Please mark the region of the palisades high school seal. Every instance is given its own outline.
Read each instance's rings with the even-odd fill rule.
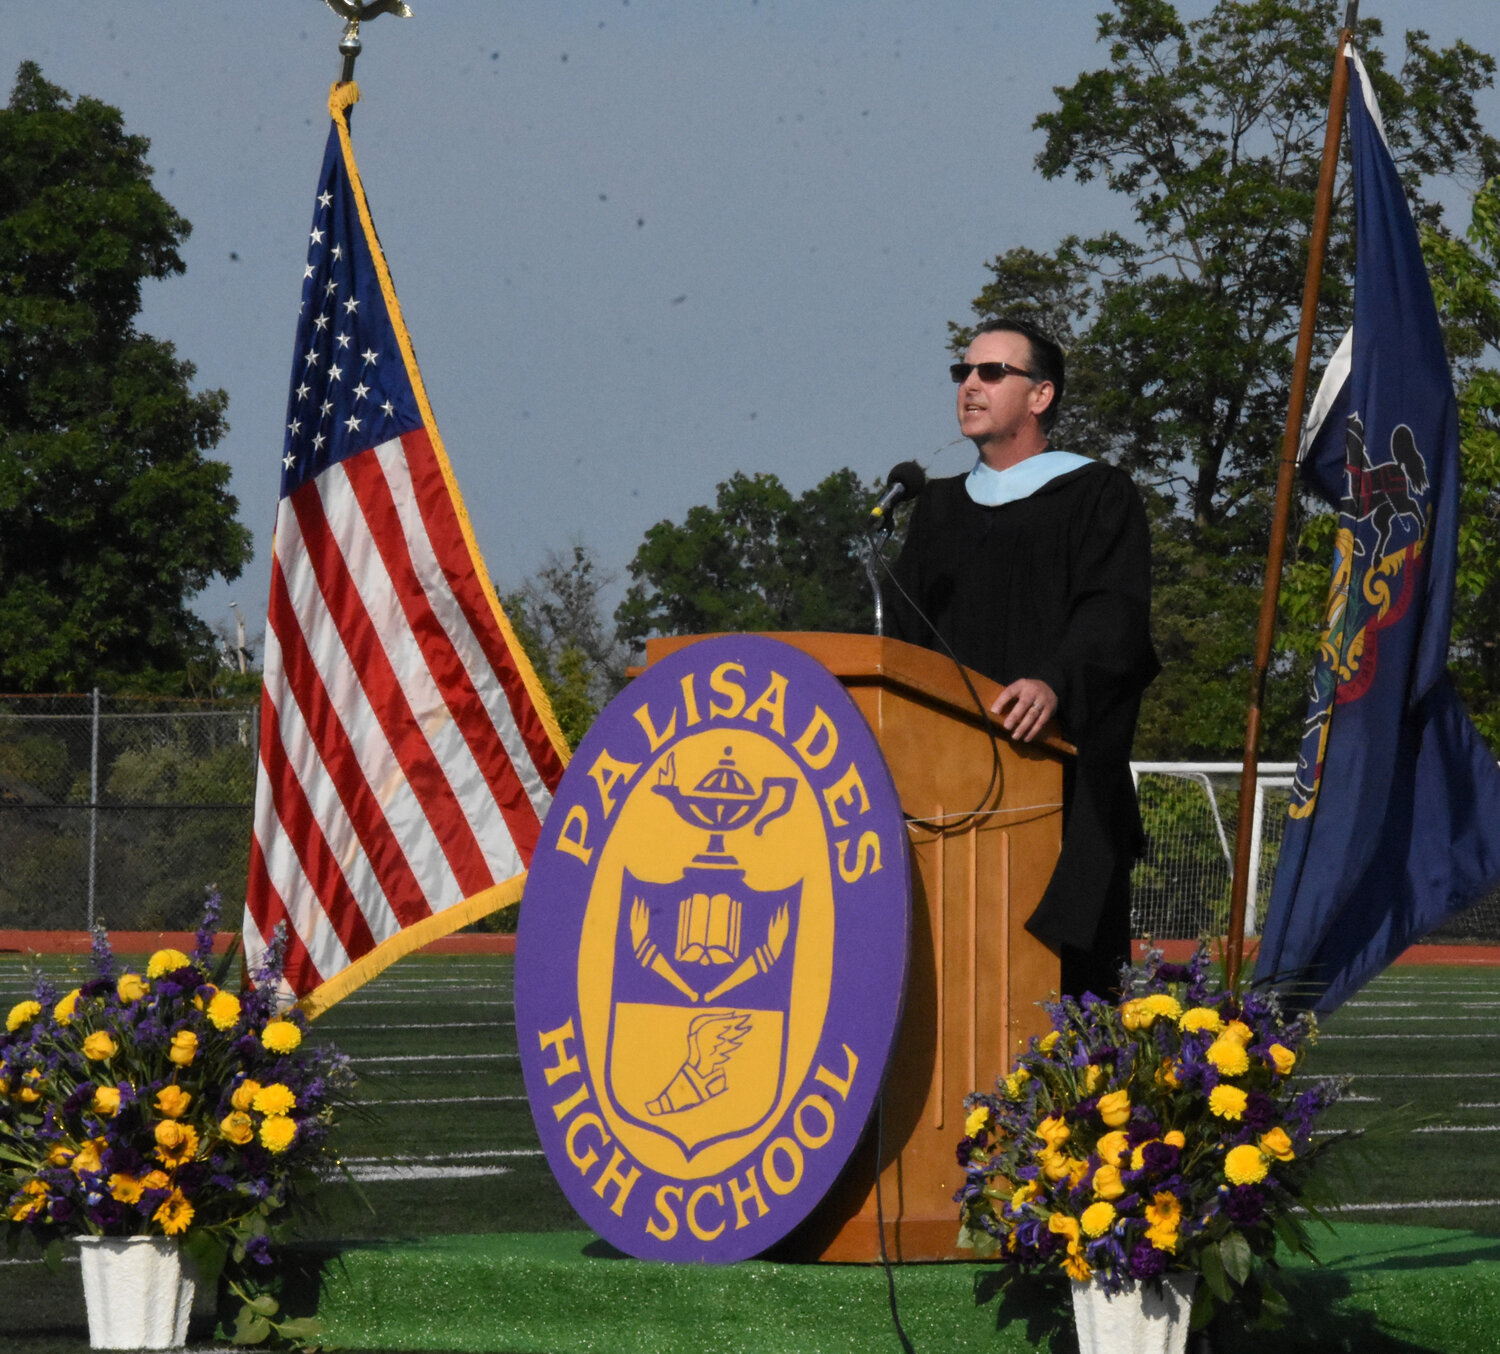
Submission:
[[[833,1184],[870,1118],[899,1020],[906,973],[910,910],[907,832],[890,775],[868,724],[835,678],[808,656],[780,641],[744,635],[702,640],[648,668],[600,715],[578,750],[551,806],[527,881],[517,941],[515,1015],[528,1098],[551,1168],[584,1222],[621,1250],[641,1258],[729,1262],[761,1253],[803,1220]]]

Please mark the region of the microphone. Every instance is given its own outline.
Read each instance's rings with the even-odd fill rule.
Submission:
[[[879,523],[892,508],[905,499],[917,497],[925,488],[926,474],[920,465],[913,461],[906,461],[897,465],[888,473],[886,490],[870,513],[871,520]]]

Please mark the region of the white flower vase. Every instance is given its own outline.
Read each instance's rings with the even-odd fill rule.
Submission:
[[[185,1345],[195,1286],[193,1278],[184,1271],[177,1241],[161,1237],[109,1238],[78,1236],[91,1348],[100,1349],[175,1349]]]
[[[1194,1271],[1175,1271],[1162,1275],[1158,1281],[1133,1281],[1114,1295],[1107,1294],[1098,1280],[1072,1283],[1072,1300],[1080,1354],[1183,1354],[1189,1330],[1192,1299],[1198,1276]]]

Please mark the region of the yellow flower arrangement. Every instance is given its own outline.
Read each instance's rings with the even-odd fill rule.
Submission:
[[[237,1146],[245,1146],[255,1139],[255,1125],[250,1115],[244,1111],[234,1110],[220,1121],[220,1131],[225,1139]]]
[[[131,1003],[141,1000],[149,994],[149,984],[138,974],[127,972],[118,979],[116,987],[118,997],[122,1003]]]
[[[220,991],[215,993],[208,1003],[206,1009],[207,1018],[214,1028],[222,1031],[231,1029],[238,1023],[241,1013],[241,1002],[231,993]]]
[[[116,1055],[119,1049],[118,1041],[106,1031],[99,1030],[92,1033],[83,1041],[82,1050],[84,1057],[93,1061],[108,1061]]]
[[[1213,1089],[1208,1098],[1208,1105],[1211,1113],[1226,1120],[1241,1120],[1249,1099],[1245,1091],[1237,1087],[1221,1084]]]
[[[193,1159],[198,1149],[199,1139],[196,1129],[192,1126],[168,1119],[158,1122],[154,1129],[155,1155],[166,1167],[177,1167]]]
[[[267,1024],[261,1035],[262,1044],[272,1052],[284,1054],[295,1050],[301,1042],[302,1037],[300,1029],[290,1021],[276,1020]]]
[[[169,1084],[158,1091],[155,1101],[155,1106],[162,1115],[170,1119],[180,1119],[187,1111],[193,1100],[192,1094],[175,1084]]]
[[[1225,1157],[1224,1171],[1226,1179],[1233,1185],[1245,1185],[1256,1184],[1266,1177],[1268,1170],[1266,1158],[1258,1148],[1250,1143],[1232,1147]]]
[[[12,1007],[7,1017],[6,1024],[7,1031],[13,1033],[25,1025],[30,1023],[42,1010],[40,1003],[34,1000],[23,1000]]]
[[[297,1106],[296,1096],[288,1087],[280,1083],[274,1083],[262,1088],[258,1088],[251,1099],[251,1108],[260,1113],[268,1115],[283,1115]]]
[[[261,1143],[266,1149],[274,1154],[285,1152],[292,1144],[297,1134],[297,1123],[286,1115],[268,1115],[261,1124],[258,1137]]]
[[[1128,1089],[1118,1089],[1100,1097],[1098,1103],[1098,1112],[1103,1123],[1110,1128],[1122,1128],[1129,1122],[1131,1105]]]
[[[189,966],[191,962],[187,956],[177,949],[165,948],[152,954],[148,962],[146,976],[154,980],[164,975]]]

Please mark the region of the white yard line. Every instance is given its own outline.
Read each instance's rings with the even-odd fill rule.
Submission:
[[[524,1094],[511,1095],[420,1098],[398,1097],[362,1100],[358,1103],[365,1106],[382,1105],[424,1105],[525,1102],[527,1098]]]

